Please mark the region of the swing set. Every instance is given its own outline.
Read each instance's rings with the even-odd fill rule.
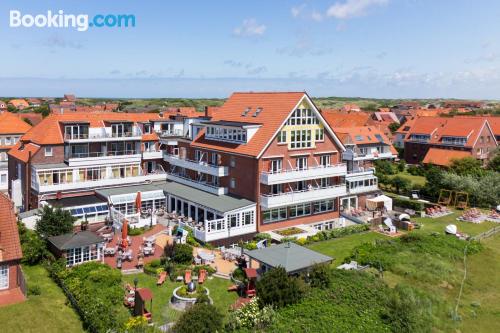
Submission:
[[[438,200],[438,205],[449,206],[454,206],[458,209],[465,209],[468,207],[469,199],[469,194],[466,192],[441,189],[440,194]]]

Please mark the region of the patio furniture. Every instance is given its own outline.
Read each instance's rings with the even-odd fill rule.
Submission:
[[[113,233],[104,233],[106,234],[102,234],[102,236],[106,242],[111,242],[113,238],[114,234],[113,236]]]
[[[207,272],[205,269],[201,269],[199,272],[198,282],[199,284],[203,284],[203,282],[204,282],[206,278]]]
[[[157,286],[161,286],[165,281],[167,276],[167,272],[164,271],[159,274],[159,277],[157,281]]]
[[[132,261],[133,257],[133,254],[131,249],[130,249],[126,251],[121,254],[121,259],[124,260]]]
[[[144,265],[144,259],[142,255],[141,254],[138,258],[137,268],[142,268]]]
[[[104,247],[103,250],[105,257],[106,255],[113,256],[116,254],[116,253],[118,249],[118,246],[114,246],[116,247]]]
[[[208,262],[214,262],[215,258],[214,254],[202,252],[199,252],[198,254],[199,258],[201,258],[203,264],[207,263]]]
[[[194,261],[195,265],[201,265],[201,258],[196,257],[195,259],[194,257]]]
[[[144,256],[145,255],[150,255],[154,254],[155,250],[154,247],[150,247],[146,246],[143,249]]]
[[[191,282],[192,281],[191,274],[191,270],[186,270],[184,276],[184,282],[187,284]]]

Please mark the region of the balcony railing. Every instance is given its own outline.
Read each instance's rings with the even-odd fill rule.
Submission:
[[[66,154],[65,157],[66,159],[75,158],[82,158],[101,157],[116,156],[120,156],[131,155],[140,154],[139,151],[135,150],[121,150],[119,151],[95,152],[72,153]]]
[[[227,187],[221,187],[218,185],[211,184],[204,181],[196,180],[190,178],[184,175],[171,172],[167,172],[167,178],[176,182],[189,186],[214,194],[219,195],[227,194]]]
[[[331,165],[323,166],[323,165],[301,169],[292,169],[282,170],[276,171],[262,172],[261,177],[261,183],[268,185],[306,180],[318,178],[334,177],[339,176],[345,176],[347,169],[346,164],[341,163],[339,164]]]
[[[172,165],[188,169],[207,174],[214,176],[220,177],[227,176],[229,172],[228,167],[224,166],[221,166],[210,164],[204,161],[198,161],[181,158],[179,156],[166,153],[164,155],[164,160]]]
[[[325,187],[313,187],[305,190],[285,192],[276,194],[261,194],[261,206],[265,209],[297,204],[314,201],[324,200],[341,196],[346,194],[346,185],[344,183],[334,185]]]
[[[113,139],[132,138],[134,139],[142,137],[142,131],[138,127],[134,127],[131,131],[117,132],[109,131],[111,130],[106,131],[106,128],[102,128],[101,132],[90,133],[80,134],[65,134],[63,138],[67,141],[83,141],[92,140]]]
[[[183,131],[184,130],[159,130],[161,131],[156,131],[159,136],[162,137],[166,138],[171,137],[180,137],[184,136]]]

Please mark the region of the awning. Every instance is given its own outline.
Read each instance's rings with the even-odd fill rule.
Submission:
[[[113,205],[127,203],[134,203],[136,199],[137,195],[137,192],[125,194],[115,195],[110,195],[109,200]],[[166,198],[164,194],[163,190],[157,190],[155,191],[141,192],[141,196],[142,202],[146,201],[157,200],[161,200]]]

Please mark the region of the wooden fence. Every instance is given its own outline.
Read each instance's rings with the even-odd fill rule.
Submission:
[[[474,240],[480,241],[481,240],[492,236],[500,232],[500,226],[497,226],[493,228],[477,235],[471,238]]]

